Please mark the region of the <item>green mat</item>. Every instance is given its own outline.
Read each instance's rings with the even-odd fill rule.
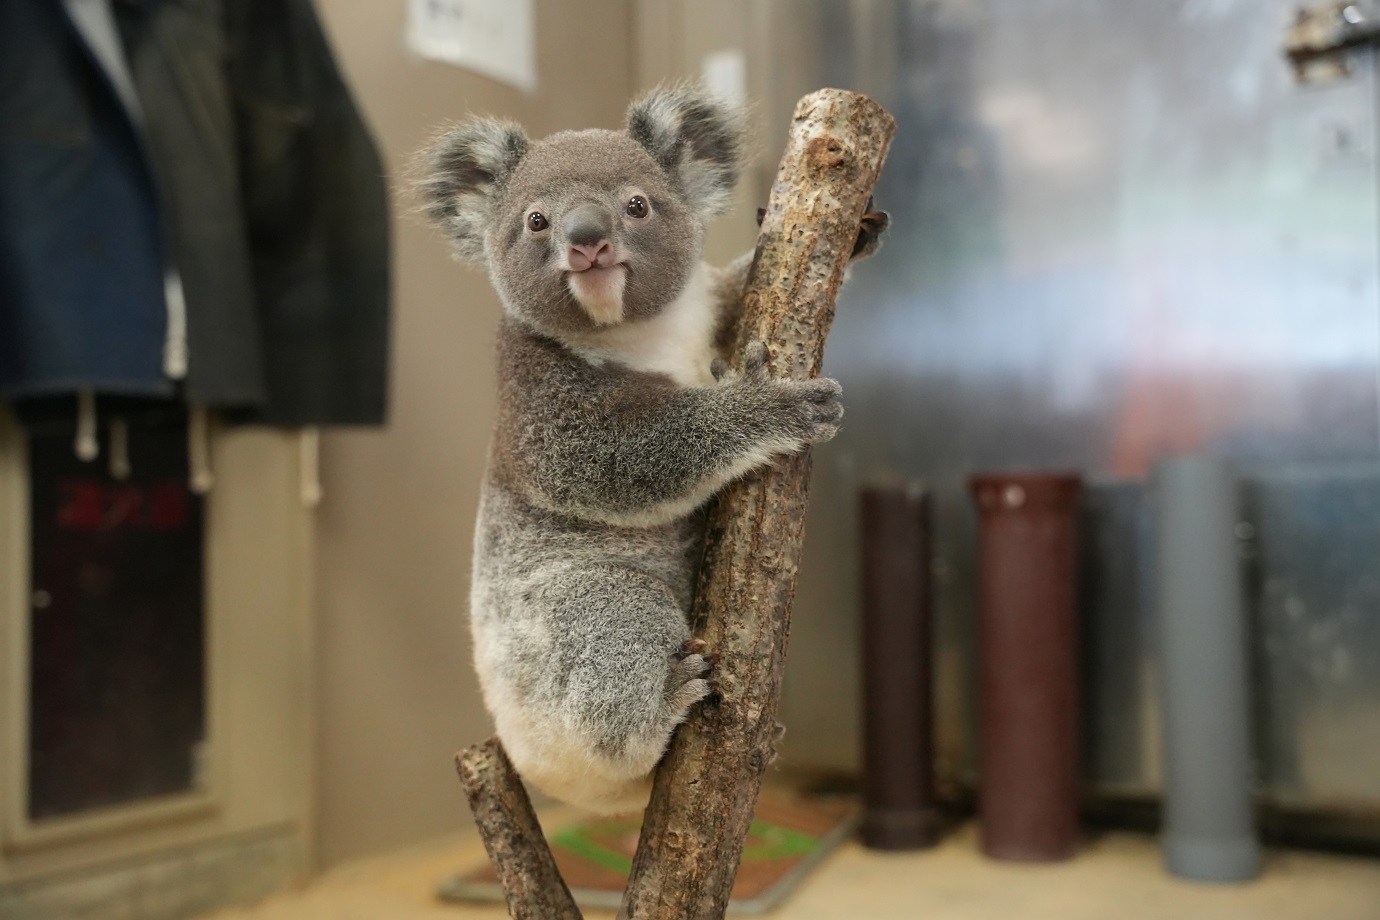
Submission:
[[[728,910],[741,914],[763,913],[778,905],[829,852],[855,830],[859,813],[855,800],[841,797],[802,798],[765,790],[760,798]],[[638,821],[592,818],[548,830],[548,837],[557,866],[580,907],[611,910],[618,907],[637,845]],[[445,881],[438,891],[443,900],[501,902],[505,899],[492,866],[486,861]]]

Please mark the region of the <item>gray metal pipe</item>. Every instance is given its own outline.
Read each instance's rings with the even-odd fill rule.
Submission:
[[[1173,874],[1195,880],[1217,882],[1245,881],[1259,873],[1259,846],[1252,815],[1251,789],[1252,773],[1247,632],[1236,538],[1237,488],[1234,476],[1223,461],[1202,457],[1180,457],[1162,460],[1155,467],[1157,618],[1160,658],[1160,695],[1164,726],[1164,801],[1161,840],[1166,868]]]

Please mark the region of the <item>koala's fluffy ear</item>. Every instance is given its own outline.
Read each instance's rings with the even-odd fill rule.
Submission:
[[[447,131],[426,153],[420,189],[426,214],[451,238],[458,256],[476,261],[484,260],[484,234],[492,219],[491,208],[494,198],[529,148],[529,141],[522,128],[515,123],[479,117]]]
[[[688,86],[673,86],[655,89],[632,104],[627,115],[627,130],[680,185],[689,203],[706,215],[720,214],[729,208],[742,163],[746,117],[741,108],[701,89]]]

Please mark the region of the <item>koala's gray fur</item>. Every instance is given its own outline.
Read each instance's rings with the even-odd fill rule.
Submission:
[[[517,124],[478,118],[456,128],[433,149],[424,186],[430,216],[448,233],[459,256],[485,264],[505,309],[498,333],[499,408],[477,524],[471,611],[477,669],[498,733],[519,773],[549,793],[596,812],[615,813],[644,806],[651,772],[688,708],[710,693],[709,662],[685,621],[702,537],[701,505],[724,484],[774,457],[833,437],[843,413],[835,380],[777,381],[765,374],[765,349],[752,346],[744,374],[710,372],[747,278],[750,255],[719,271],[700,264],[705,221],[728,207],[741,164],[744,118],[737,109],[689,87],[653,91],[630,108],[626,131],[584,130],[531,141]]]

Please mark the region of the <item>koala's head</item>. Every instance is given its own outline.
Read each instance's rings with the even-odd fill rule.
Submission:
[[[479,118],[460,125],[445,135],[432,151],[424,183],[428,213],[449,235],[459,256],[486,265],[507,310],[547,334],[581,333],[655,315],[680,292],[699,260],[706,220],[728,208],[742,157],[744,117],[738,108],[687,86],[655,90],[630,106],[625,131],[591,130],[564,132],[532,142],[515,123]]]

